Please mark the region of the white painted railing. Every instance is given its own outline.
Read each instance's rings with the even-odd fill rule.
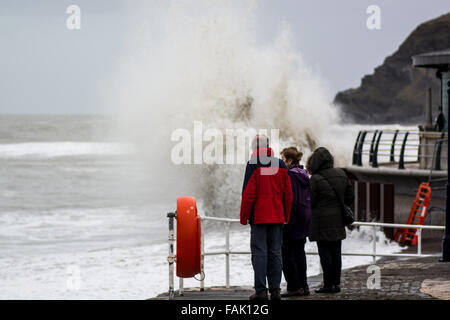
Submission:
[[[351,226],[364,226],[373,227],[373,242],[372,251],[369,253],[361,253],[343,252],[342,255],[347,256],[372,256],[375,264],[377,257],[427,257],[431,255],[422,254],[422,230],[445,230],[445,226],[417,225],[399,224],[387,223],[365,222],[356,222]],[[377,253],[376,248],[376,233],[378,227],[389,228],[394,228],[417,229],[418,241],[416,254],[400,253],[395,254]],[[205,252],[204,247],[204,223],[201,224],[201,232],[202,236],[201,247],[201,268],[203,273],[204,267],[204,256],[221,255],[225,255],[226,273],[226,288],[230,288],[230,255],[241,254],[251,254],[251,251],[234,251],[230,250],[230,228],[232,223],[240,223],[240,219],[216,218],[218,217],[201,216],[201,221],[212,221],[225,223],[225,250],[209,252]],[[182,295],[184,290],[182,277],[179,280],[179,294]],[[200,281],[200,291],[204,290],[204,275]],[[318,255],[318,252],[306,252],[307,255]],[[173,277],[173,271],[169,273],[169,277]]]

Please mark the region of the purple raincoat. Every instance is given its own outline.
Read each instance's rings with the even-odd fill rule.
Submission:
[[[284,226],[284,231],[289,238],[294,240],[305,239],[309,234],[309,230],[312,211],[311,208],[311,197],[309,176],[307,171],[301,166],[295,166],[288,169],[288,174],[291,180],[291,183],[293,195],[293,200],[290,219],[288,224]]]

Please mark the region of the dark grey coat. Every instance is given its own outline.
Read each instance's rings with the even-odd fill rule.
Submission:
[[[331,183],[347,205],[352,206],[354,199],[354,191],[351,183],[344,171],[338,168],[333,168],[334,160],[332,156],[326,148],[321,147],[315,150],[308,162],[308,168],[312,174],[310,182],[311,184],[311,196],[312,214],[309,241],[336,241],[345,239],[346,235],[345,226],[343,222],[341,204],[332,188],[330,186],[327,180]]]

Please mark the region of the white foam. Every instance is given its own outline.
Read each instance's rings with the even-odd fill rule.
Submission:
[[[165,222],[163,216],[149,220],[149,209],[145,207],[117,207],[95,209],[89,208],[67,209],[57,209],[42,211],[24,211],[4,212],[0,213],[0,227],[2,231],[0,235],[0,252],[2,256],[19,257],[38,253],[43,254],[59,252],[65,253],[92,250],[96,250],[100,248],[110,248],[124,246],[131,246],[144,243],[150,239],[161,242],[162,234],[159,227]],[[153,210],[164,212],[162,208],[154,205]]]
[[[180,193],[193,194],[204,201],[205,209],[223,217],[238,211],[238,203],[242,186],[243,168],[238,165],[186,165],[175,167],[170,159],[171,149],[177,143],[170,140],[171,133],[178,128],[192,129],[194,121],[202,121],[204,128],[233,129],[280,129],[281,146],[272,145],[276,150],[287,145],[299,146],[306,152],[319,144],[333,147],[335,137],[328,130],[331,125],[339,121],[338,110],[329,103],[331,97],[327,95],[325,83],[303,59],[300,51],[295,47],[289,26],[281,25],[279,34],[267,44],[258,44],[258,34],[255,28],[257,17],[257,7],[250,1],[169,1],[159,4],[146,2],[141,10],[146,22],[142,25],[139,18],[134,21],[140,26],[132,29],[132,33],[128,36],[130,52],[120,63],[116,76],[111,78],[111,89],[104,104],[118,109],[124,129],[120,135],[138,143],[140,151],[149,153],[153,162],[149,169],[149,174],[155,176],[165,172],[177,177]],[[351,147],[338,151],[337,162],[342,163],[340,155],[351,153]]]
[[[177,144],[169,139],[173,131],[184,127],[192,133],[194,121],[202,121],[204,128],[231,129],[280,129],[280,144],[272,143],[275,150],[290,146],[300,147],[306,158],[311,151],[319,146],[327,146],[335,157],[335,165],[340,166],[350,165],[354,143],[359,126],[342,125],[337,108],[330,103],[331,97],[327,91],[326,79],[320,78],[304,60],[300,48],[295,47],[292,34],[288,25],[280,25],[280,31],[276,37],[263,45],[258,42],[258,31],[255,27],[258,11],[251,1],[188,1],[169,1],[159,4],[145,2],[140,12],[146,18],[134,20],[139,25],[132,29],[128,37],[130,52],[119,61],[116,76],[111,77],[111,88],[109,94],[105,94],[105,104],[118,110],[123,127],[119,136],[126,137],[139,145],[138,151],[149,154],[148,176],[174,176],[178,183],[173,188],[180,194],[195,195],[203,204],[206,210],[217,216],[229,216],[239,211],[239,207],[244,167],[237,165],[187,165],[175,166],[170,159],[171,148]]]
[[[0,158],[21,158],[30,157],[47,158],[68,156],[105,155],[120,155],[127,154],[134,152],[134,148],[129,144],[121,143],[81,142],[25,142],[23,143],[0,144]]]
[[[117,248],[67,254],[59,253],[0,258],[0,283],[3,287],[0,291],[0,299],[146,299],[168,290],[168,266],[167,261],[168,247],[166,243],[125,248]],[[231,259],[231,285],[253,285],[253,273],[249,255],[233,255]],[[225,286],[225,256],[206,256],[205,261],[205,286]],[[343,243],[343,252],[369,252],[372,247],[372,233],[362,228],[360,231],[352,231]],[[249,251],[249,227],[239,227],[231,232],[231,248],[235,250]],[[206,252],[223,250],[225,241],[222,233],[209,231],[205,239]],[[390,253],[401,251],[398,244],[389,242],[381,232],[377,232],[377,252]],[[358,265],[371,263],[372,257],[343,257],[343,267],[347,268]],[[75,266],[80,272],[80,290],[72,290],[66,285],[73,275],[67,273]],[[317,256],[308,256],[308,275],[319,274],[319,262]],[[199,287],[199,282],[193,279],[185,279],[185,287]],[[317,251],[316,243],[307,243],[307,251]]]

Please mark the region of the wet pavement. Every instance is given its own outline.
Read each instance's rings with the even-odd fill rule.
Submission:
[[[380,260],[374,265],[359,266],[342,271],[341,286],[341,292],[336,294],[317,294],[313,290],[321,286],[321,276],[310,277],[308,281],[311,289],[311,295],[306,297],[285,298],[291,300],[300,299],[305,300],[411,300],[450,299],[450,263],[439,262],[439,253],[431,257],[407,259],[401,258]],[[253,292],[252,287],[233,287],[229,288],[219,287],[211,287],[201,291],[197,288],[185,289],[184,296],[179,296],[177,291],[174,299],[191,300],[246,300]],[[168,294],[160,294],[156,299],[168,299]]]

